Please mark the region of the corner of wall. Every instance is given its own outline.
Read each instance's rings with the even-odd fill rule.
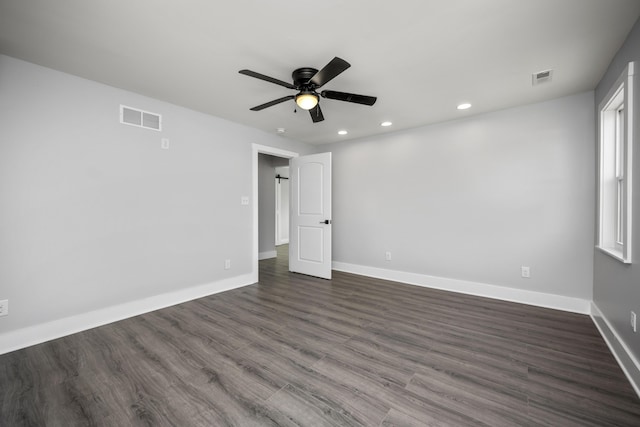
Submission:
[[[639,397],[640,397],[640,362],[635,358],[633,354],[604,315],[593,301],[591,304],[591,316],[594,323],[626,376]]]

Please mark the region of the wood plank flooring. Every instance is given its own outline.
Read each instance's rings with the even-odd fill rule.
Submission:
[[[175,306],[0,356],[0,426],[526,426],[640,426],[640,402],[588,316],[444,292],[336,272],[332,282],[288,273],[284,246],[279,248],[280,258],[260,262],[260,283]]]

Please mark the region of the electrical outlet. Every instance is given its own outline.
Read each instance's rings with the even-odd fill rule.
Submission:
[[[241,199],[241,205],[249,205],[249,197],[247,196],[242,196]]]
[[[521,269],[521,274],[522,278],[530,278],[530,267],[528,266],[522,266]]]
[[[225,270],[227,270],[231,268],[231,261],[230,259],[226,259],[224,265]]]
[[[630,324],[632,329],[634,333],[637,331],[636,324],[636,313],[633,311],[631,311],[630,314]]]
[[[0,303],[0,316],[7,316],[9,312],[8,311],[9,307],[8,306],[8,300],[1,300]]]
[[[392,252],[388,251],[386,252],[385,253],[385,260],[387,261],[391,261],[391,253]]]
[[[164,149],[169,149],[169,144],[170,142],[168,138],[162,138],[161,141],[161,148]]]

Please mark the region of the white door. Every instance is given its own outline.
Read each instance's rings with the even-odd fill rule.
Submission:
[[[331,279],[331,153],[321,153],[313,155],[298,157],[290,160],[290,226],[289,267],[290,271],[328,279]]]

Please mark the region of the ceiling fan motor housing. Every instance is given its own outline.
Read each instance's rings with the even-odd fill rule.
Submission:
[[[302,89],[307,87],[311,88],[312,84],[307,85],[308,81],[319,71],[316,69],[307,67],[303,67],[295,70],[292,74],[294,84],[298,89]],[[315,89],[315,87],[312,88]]]

